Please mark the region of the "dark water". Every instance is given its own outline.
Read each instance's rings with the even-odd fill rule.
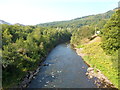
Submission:
[[[88,67],[83,61],[81,57],[77,55],[75,51],[71,48],[69,44],[61,44],[59,45],[53,49],[46,59],[44,63],[46,64],[50,64],[47,66],[42,66],[42,68],[38,74],[35,78],[36,79],[33,79],[29,86],[31,88],[55,88],[53,87],[58,88],[93,88],[97,86],[95,85],[94,85],[93,81],[87,78],[87,75],[86,77],[85,73]]]

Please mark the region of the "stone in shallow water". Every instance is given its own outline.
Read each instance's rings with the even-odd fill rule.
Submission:
[[[61,73],[63,71],[58,71]]]
[[[54,75],[54,72],[52,72],[51,75]]]
[[[46,87],[48,85],[43,85]]]
[[[44,79],[44,77],[41,78]]]
[[[54,78],[56,76],[51,76]]]
[[[57,71],[57,73],[61,73],[63,71]]]
[[[38,82],[43,82],[41,80]]]
[[[83,69],[86,67],[82,66],[82,70]]]
[[[48,83],[49,83],[49,81],[45,82]]]
[[[56,72],[59,73],[59,71]]]

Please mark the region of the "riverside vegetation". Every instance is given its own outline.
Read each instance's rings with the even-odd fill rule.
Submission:
[[[120,48],[119,40],[120,34],[119,35],[120,25],[120,9],[118,9],[107,22],[100,31],[101,31],[101,34],[99,34],[99,40],[97,37],[97,40],[93,42],[91,40],[94,38],[90,36],[93,34],[88,26],[84,27],[83,26],[80,30],[76,30],[73,34],[71,40],[71,44],[72,44],[78,48],[82,49],[81,53],[85,54],[82,56],[85,61],[92,67],[99,69],[118,89],[118,83],[120,80],[118,77],[119,73],[118,70],[120,65],[118,59],[118,51]],[[86,33],[84,33],[82,29],[86,30]]]
[[[27,73],[28,71],[32,71],[36,69],[40,62],[42,62],[52,48],[54,48],[57,44],[65,42],[69,40],[71,35],[67,30],[56,30],[53,28],[44,28],[32,26],[28,26],[10,25],[4,25],[3,23],[2,28],[3,31],[2,36],[3,43],[2,52],[2,58],[3,80],[3,87],[11,87],[16,86]]]
[[[13,25],[2,24],[2,50],[1,48],[2,54],[2,61],[3,75],[2,73],[3,79],[3,87],[7,88],[17,86],[17,84],[21,82],[22,78],[30,71],[32,71],[36,70],[37,66],[42,62],[47,55],[52,49],[53,48],[60,43],[62,43],[70,40],[70,44],[75,46],[78,48],[83,48],[83,52],[87,55],[83,57],[85,61],[86,61],[93,67],[95,67],[101,70],[117,88],[118,86],[118,62],[118,50],[120,46],[118,43],[118,39],[119,35],[118,31],[120,28],[120,16],[120,10],[118,9],[113,11],[110,11],[104,14],[92,15],[68,21],[58,22],[49,23],[43,24],[39,24],[35,26],[31,26]],[[92,40],[94,38],[90,37],[93,36],[95,31],[99,31],[102,33],[99,35],[103,41],[99,41],[94,43],[84,45],[84,43],[88,42],[88,40]],[[110,18],[110,16],[115,12],[115,14]]]

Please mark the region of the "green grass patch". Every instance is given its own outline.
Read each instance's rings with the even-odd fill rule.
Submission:
[[[83,45],[80,45],[76,46],[76,48],[83,48],[85,46]]]
[[[95,42],[90,44],[84,45],[82,53],[84,53],[87,55],[82,58],[85,60],[89,65],[90,63],[90,66],[98,69],[102,71],[101,72],[115,85],[118,89],[118,52],[114,52],[110,57],[110,55],[106,55],[106,54],[102,48],[101,47],[101,42]]]

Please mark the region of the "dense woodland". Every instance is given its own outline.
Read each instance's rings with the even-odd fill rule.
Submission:
[[[43,61],[52,48],[53,48],[60,43],[66,42],[66,41],[70,40],[71,33],[66,30],[57,30],[53,28],[46,28],[31,26],[25,26],[13,25],[9,25],[3,24],[2,27],[3,33],[2,31],[2,36],[3,44],[2,51],[3,55],[2,59],[3,65],[2,64],[3,72],[3,87],[10,86],[15,86],[14,84],[18,83],[27,72],[30,71],[35,70],[38,65]]]
[[[111,54],[115,52],[116,53],[120,47],[118,43],[118,31],[120,28],[120,10],[117,10],[115,14],[111,17],[111,15],[116,11],[110,11],[106,13],[102,14],[88,16],[80,18],[75,19],[70,21],[58,22],[53,23],[41,24],[35,26],[31,26],[13,25],[2,24],[2,55],[3,81],[3,87],[11,87],[17,85],[28,72],[29,71],[35,70],[37,66],[41,63],[52,49],[57,45],[64,42],[70,41],[71,44],[78,45],[82,45],[81,40],[85,38],[91,39],[91,36],[94,35],[95,31],[100,31],[100,37],[102,38],[102,42],[101,46],[105,51],[107,53],[111,55]],[[116,63],[113,64],[116,66]],[[116,61],[113,62],[117,62],[117,59]]]

